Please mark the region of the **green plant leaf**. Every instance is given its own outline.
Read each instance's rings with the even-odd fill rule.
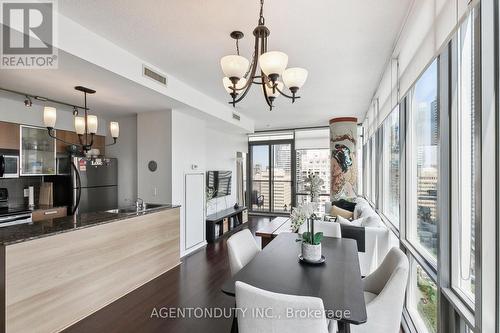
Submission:
[[[310,244],[311,243],[310,241],[311,239],[310,232],[305,232],[302,234],[302,238],[303,242]]]
[[[323,232],[319,232],[314,235],[314,239],[313,243],[314,245],[318,245],[320,244],[323,237]]]

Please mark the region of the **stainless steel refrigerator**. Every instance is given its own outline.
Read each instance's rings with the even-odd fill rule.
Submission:
[[[116,158],[94,158],[74,157],[72,160],[71,180],[73,192],[72,195],[73,200],[71,212],[82,213],[101,211],[117,208],[118,201],[117,166],[118,162]]]

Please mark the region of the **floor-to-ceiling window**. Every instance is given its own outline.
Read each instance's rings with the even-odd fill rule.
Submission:
[[[382,212],[395,227],[399,229],[400,192],[401,165],[400,160],[400,125],[399,106],[396,106],[390,114],[385,120],[383,124],[383,137],[382,144],[383,158],[382,179],[383,183],[382,192]]]
[[[294,177],[293,158],[293,134],[289,135],[278,134],[280,135],[250,137],[249,144],[249,157],[250,165],[247,197],[251,212],[276,213],[289,213],[293,204],[293,183]]]
[[[326,148],[313,149],[300,149],[296,150],[296,185],[297,183],[296,192],[297,204],[310,202],[310,194],[307,192],[305,179],[311,174],[321,178],[323,180],[323,184],[321,188],[321,193],[319,197],[319,208],[320,212],[324,212],[324,203],[330,201],[330,151]]]
[[[408,127],[410,144],[408,146],[408,193],[410,199],[408,203],[408,240],[418,250],[420,254],[427,258],[436,265],[437,257],[439,215],[438,207],[439,153],[439,111],[437,98],[438,94],[438,61],[434,60],[424,72],[411,91],[410,122]]]

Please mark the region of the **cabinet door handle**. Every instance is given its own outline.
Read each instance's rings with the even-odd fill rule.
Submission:
[[[56,214],[59,212],[56,210],[52,210],[54,211],[48,211],[44,212],[44,215],[51,215]]]

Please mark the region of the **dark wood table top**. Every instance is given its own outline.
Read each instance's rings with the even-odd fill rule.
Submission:
[[[256,287],[273,292],[302,296],[309,296],[321,298],[324,304],[327,316],[331,319],[336,319],[346,323],[359,324],[366,322],[367,317],[356,242],[351,239],[341,239],[325,237],[322,242],[322,251],[326,259],[326,264],[315,266],[307,265],[299,262],[298,257],[300,250],[300,242],[296,242],[297,234],[293,233],[281,233],[250,262],[233,277],[224,283],[222,291],[230,296],[235,296],[235,281],[241,281]]]

